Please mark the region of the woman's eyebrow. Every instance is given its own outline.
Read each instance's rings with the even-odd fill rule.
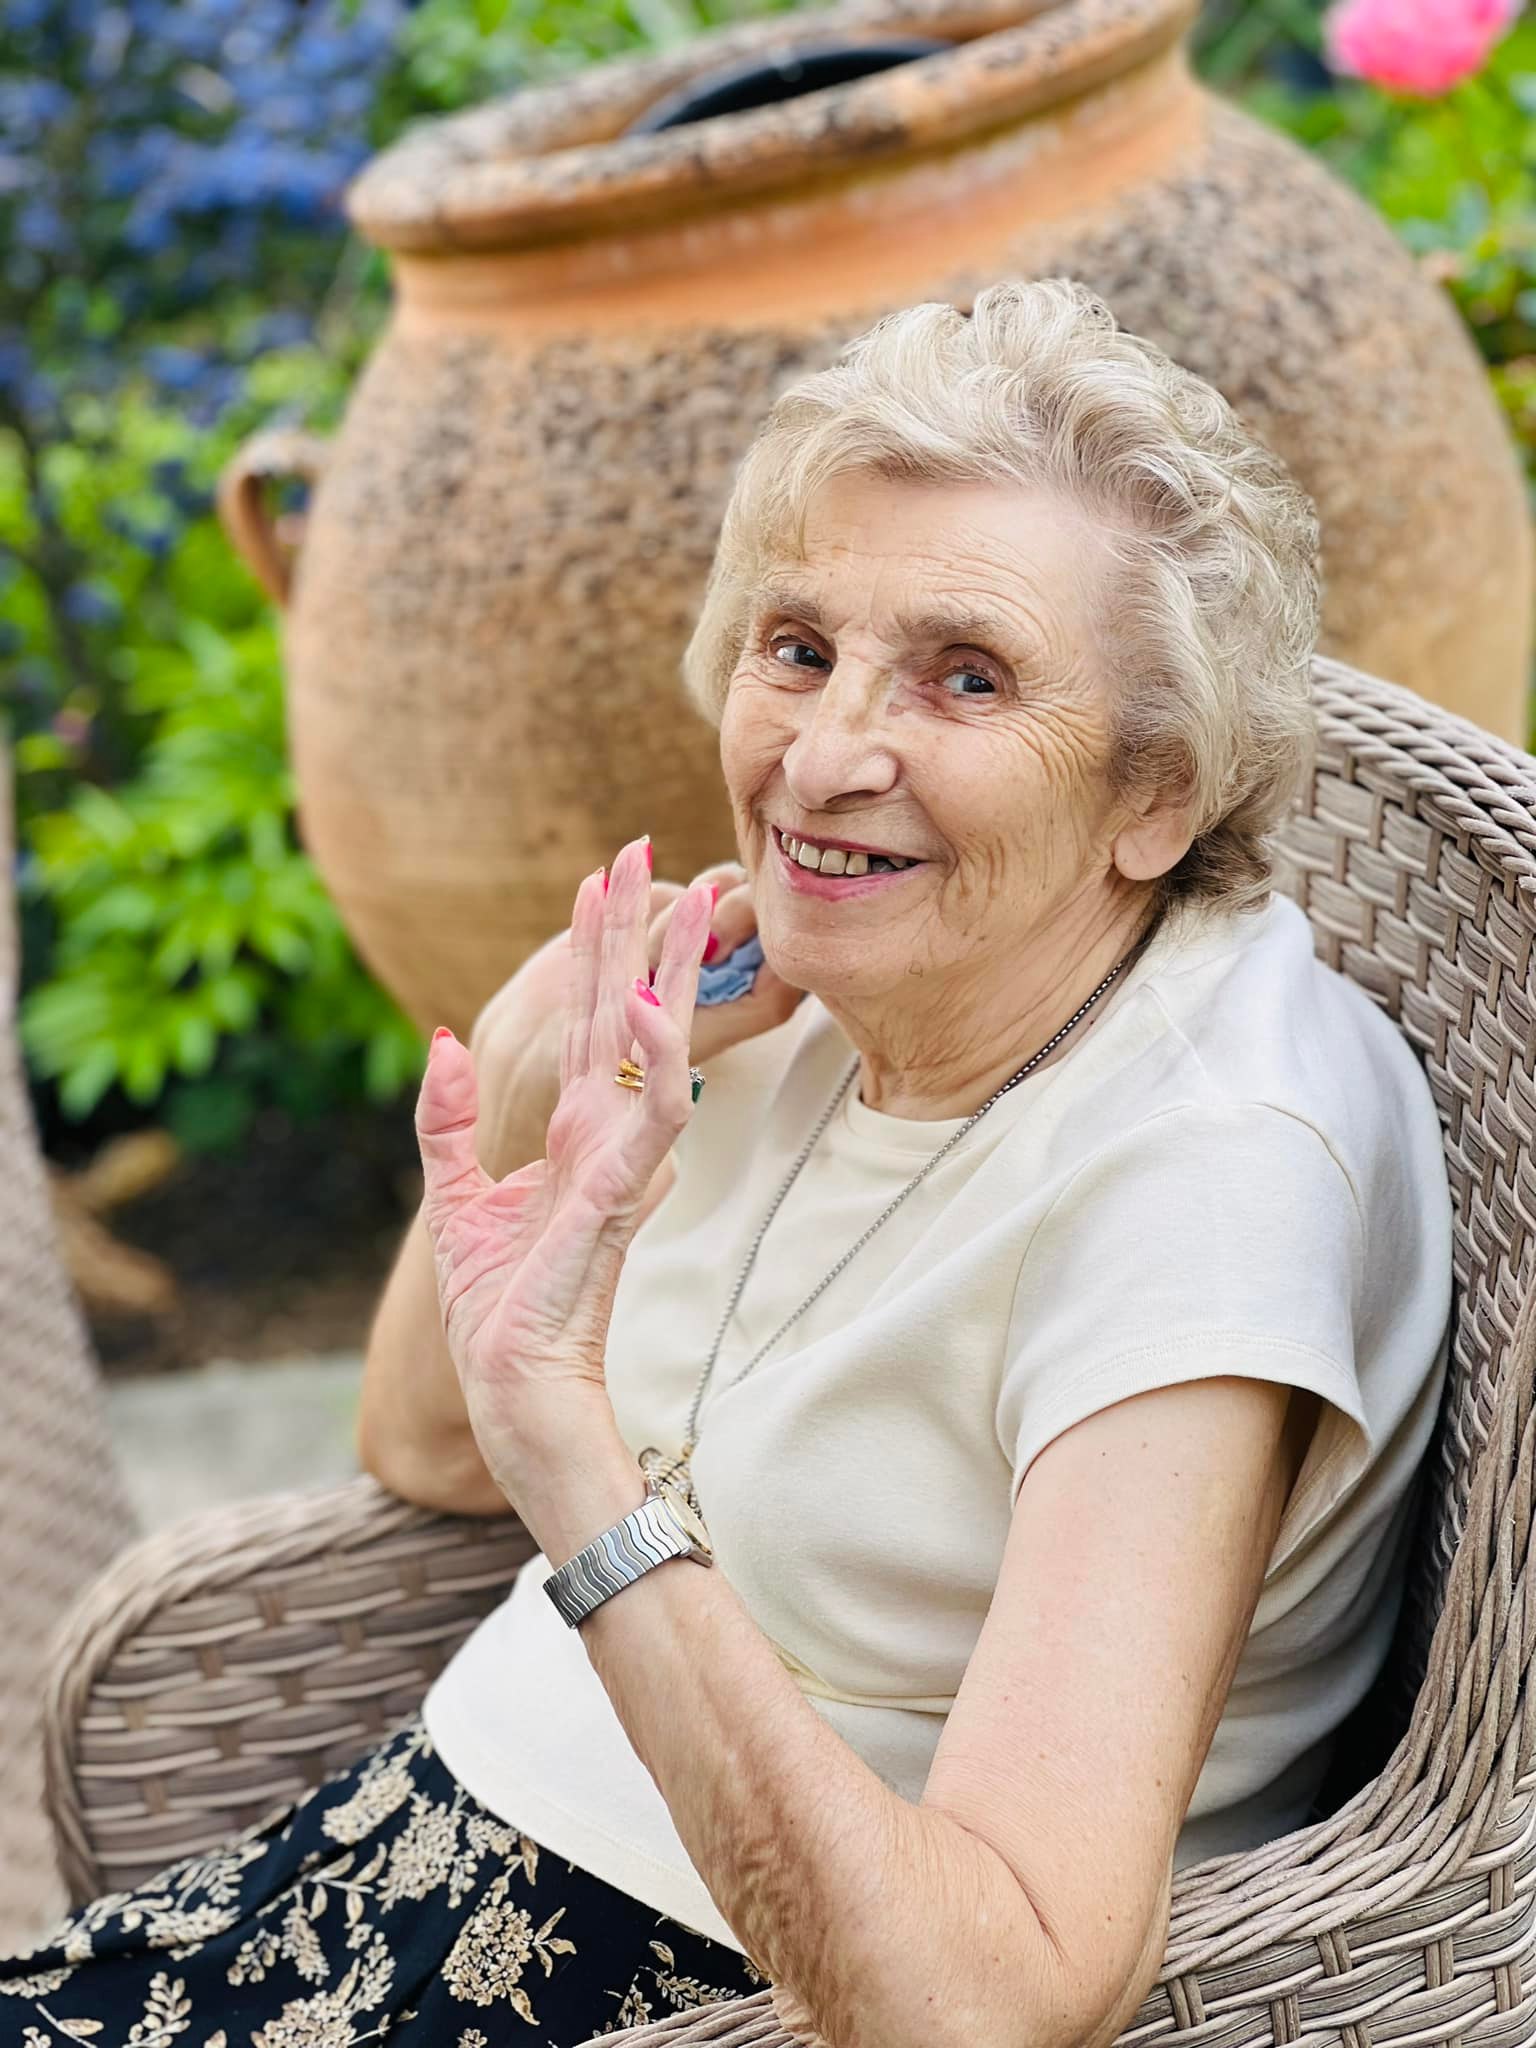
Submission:
[[[929,604],[918,611],[899,611],[896,616],[897,626],[904,638],[919,645],[957,642],[989,648],[1033,649],[1034,641],[1021,635],[1019,627],[1003,615],[978,608],[940,604]]]
[[[819,629],[823,623],[820,607],[808,593],[780,583],[760,582],[750,588],[747,595],[751,616],[755,619],[778,612],[791,613]]]

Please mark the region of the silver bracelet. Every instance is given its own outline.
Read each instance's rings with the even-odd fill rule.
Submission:
[[[575,1627],[598,1606],[655,1567],[676,1558],[688,1558],[705,1565],[714,1565],[714,1554],[704,1523],[678,1491],[650,1489],[645,1500],[554,1570],[543,1582],[544,1589],[568,1626]]]

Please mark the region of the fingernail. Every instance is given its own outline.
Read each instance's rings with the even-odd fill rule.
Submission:
[[[438,1027],[435,1031],[431,1040],[433,1047],[440,1041],[454,1036],[450,1027]]]
[[[604,894],[608,893],[609,879],[607,869],[604,865],[598,871],[601,876]]]
[[[712,906],[717,905],[721,891],[721,886],[717,881],[709,885],[711,889],[712,897]]]
[[[718,938],[711,932],[707,937],[702,956],[704,962],[711,960],[718,949]]]
[[[634,982],[634,986],[639,995],[654,1006],[660,1006],[660,1000],[653,991],[644,981],[637,977]]]
[[[653,856],[650,835],[646,833],[644,840],[645,858],[648,872],[653,872]]]

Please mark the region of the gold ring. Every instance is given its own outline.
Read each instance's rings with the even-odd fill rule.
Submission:
[[[621,1061],[618,1072],[613,1076],[616,1084],[636,1091],[643,1091],[644,1083],[644,1069],[626,1057]]]

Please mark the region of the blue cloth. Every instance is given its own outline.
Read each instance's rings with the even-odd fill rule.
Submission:
[[[760,941],[756,934],[724,958],[700,967],[696,1005],[712,1006],[738,999],[751,991],[764,958]]]

